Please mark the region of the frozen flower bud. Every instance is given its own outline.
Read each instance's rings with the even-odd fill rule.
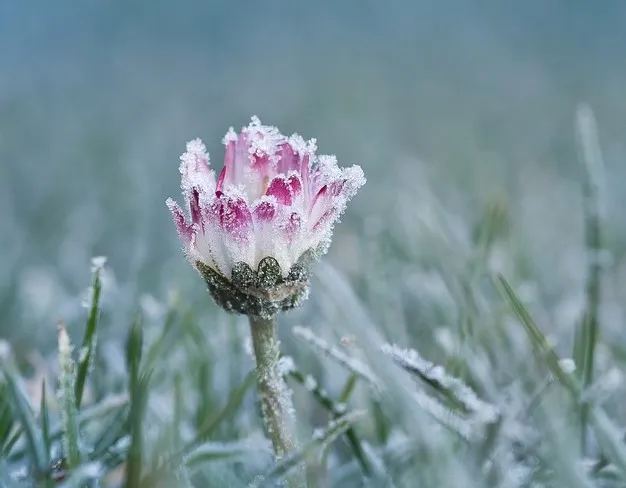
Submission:
[[[258,118],[253,117],[251,123],[238,134],[231,128],[222,141],[226,145],[224,166],[217,177],[210,165],[209,156],[203,143],[198,139],[188,142],[186,151],[180,158],[181,188],[189,216],[171,198],[167,201],[187,258],[201,274],[216,302],[228,311],[251,315],[270,316],[280,310],[287,310],[298,306],[308,294],[308,277],[311,264],[327,251],[331,240],[333,227],[351,199],[366,181],[359,165],[340,169],[334,156],[316,155],[315,139],[305,141],[299,135],[283,136],[276,127],[263,126]]]

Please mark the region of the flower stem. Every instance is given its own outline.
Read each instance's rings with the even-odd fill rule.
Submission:
[[[278,459],[295,453],[297,449],[294,412],[289,391],[278,369],[278,363],[280,355],[279,344],[276,333],[277,326],[276,317],[266,318],[249,315],[252,341],[256,363],[257,378],[263,418],[267,432],[271,440],[275,454]],[[286,476],[287,486],[291,488],[302,488],[306,487],[305,475],[303,466],[297,466]]]

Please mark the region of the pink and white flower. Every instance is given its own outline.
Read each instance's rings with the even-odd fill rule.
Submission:
[[[167,203],[183,245],[186,256],[195,267],[208,268],[229,280],[237,263],[245,263],[254,271],[263,259],[270,257],[277,261],[283,279],[305,253],[311,252],[318,256],[326,251],[331,241],[333,227],[346,207],[347,203],[366,181],[360,166],[339,169],[335,156],[316,155],[316,139],[306,141],[296,134],[286,138],[274,127],[262,125],[258,117],[253,117],[251,123],[238,134],[231,128],[223,139],[226,148],[224,165],[218,176],[211,167],[206,148],[199,138],[187,143],[187,149],[180,159],[181,187],[188,213],[188,217],[174,200],[168,198]]]

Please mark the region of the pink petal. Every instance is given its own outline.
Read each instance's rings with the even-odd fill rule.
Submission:
[[[182,163],[184,163],[194,171],[206,174],[210,173],[210,166],[209,157],[205,146],[199,138],[186,143],[186,151],[180,158]]]
[[[287,179],[287,183],[292,196],[294,198],[302,192],[302,182],[300,178],[297,173],[292,173]]]
[[[167,198],[166,204],[170,211],[179,236],[183,244],[187,248],[190,244],[194,235],[193,225],[187,224],[185,217],[181,208],[172,198]]]
[[[215,184],[214,174],[209,165],[209,156],[204,145],[199,138],[187,143],[187,151],[180,156],[181,163],[179,169],[181,176],[181,186],[184,192],[188,192],[194,187],[202,189],[206,189],[213,188]]]
[[[328,193],[328,186],[324,184],[316,194],[312,200],[310,210],[313,211],[313,209],[323,201]]]
[[[267,154],[258,152],[250,155],[250,161],[251,167],[261,175],[264,176],[268,175],[271,169],[270,167],[271,165],[270,156]]]
[[[283,227],[284,230],[288,239],[292,240],[295,235],[302,227],[302,218],[297,212],[293,212],[289,217]]]
[[[290,171],[296,171],[300,170],[300,160],[289,143],[285,142],[279,145],[279,151],[280,159],[278,163],[277,172],[286,174]]]
[[[312,230],[313,232],[317,232],[324,228],[330,227],[339,216],[339,209],[334,206],[325,211],[318,220],[313,223]]]
[[[284,205],[291,205],[293,197],[290,185],[287,179],[283,175],[279,175],[272,180],[267,188],[266,195],[270,196],[274,196],[278,202]]]
[[[245,168],[250,164],[249,159],[247,135],[242,132],[237,136],[233,133],[229,132],[224,139],[226,146],[224,165],[218,178],[217,186],[217,190],[224,191],[225,186],[230,185],[236,185],[243,182],[243,176],[245,172]]]
[[[216,190],[219,191],[223,191],[223,186],[229,166],[229,165],[230,164],[225,162],[225,164],[220,173],[217,182]],[[231,161],[230,165],[234,164]]]
[[[330,195],[334,196],[338,196],[343,192],[345,187],[346,187],[347,180],[345,179],[341,179],[343,180],[337,180],[330,183],[329,187],[329,191]]]
[[[302,179],[303,191],[306,199],[308,199],[312,196],[310,195],[311,189],[311,177],[309,164],[310,158],[308,154],[305,154],[300,161],[299,173]]]
[[[274,219],[276,212],[276,205],[272,201],[267,199],[263,199],[257,203],[253,210],[253,215],[256,220],[262,222],[268,222]]]
[[[291,205],[296,197],[302,192],[302,182],[300,178],[297,174],[293,173],[287,177],[283,175],[279,175],[272,179],[266,191],[266,195],[275,197],[278,202],[284,205]]]
[[[211,210],[218,220],[221,229],[233,238],[237,240],[247,240],[250,236],[252,232],[252,215],[244,199],[240,197],[229,196],[219,191],[216,194],[216,198],[211,206]]]
[[[224,165],[219,175],[216,188],[219,192],[222,189],[228,168],[232,168],[235,163],[236,147],[235,140],[230,139],[226,143],[225,156],[224,161]],[[225,140],[227,136],[228,137],[230,133],[225,136]]]
[[[200,196],[199,192],[197,188],[192,188],[189,194],[189,207],[191,219],[193,224],[201,224],[201,218],[200,205],[199,200]]]

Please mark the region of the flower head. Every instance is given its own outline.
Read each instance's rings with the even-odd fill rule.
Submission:
[[[316,155],[315,139],[306,141],[297,134],[287,138],[274,127],[262,125],[258,117],[253,117],[251,123],[238,134],[231,128],[222,140],[226,147],[224,165],[218,176],[211,167],[205,145],[198,139],[187,143],[187,150],[180,158],[181,187],[188,213],[188,218],[177,203],[168,198],[167,203],[183,244],[185,255],[205,279],[213,296],[219,304],[228,310],[251,315],[270,315],[281,309],[294,308],[308,291],[308,271],[310,263],[326,252],[331,240],[333,227],[349,201],[366,181],[359,165],[340,169],[334,156]]]

